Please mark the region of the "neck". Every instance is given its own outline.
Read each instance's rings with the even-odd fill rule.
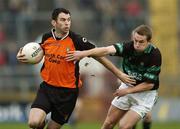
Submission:
[[[67,33],[63,33],[60,31],[55,30],[57,29],[52,29],[52,33],[55,40],[57,38],[55,37],[62,39],[63,39],[69,34],[69,30]]]
[[[56,37],[60,38],[65,36],[67,33],[63,33],[59,31],[55,30],[55,32],[54,32]]]

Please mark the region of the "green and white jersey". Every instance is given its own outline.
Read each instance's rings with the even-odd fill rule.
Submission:
[[[161,54],[158,48],[151,44],[149,44],[147,48],[144,50],[145,51],[140,53],[134,50],[133,41],[129,41],[131,42],[119,43],[114,44],[114,46],[116,50],[115,56],[119,56],[123,57],[122,67],[124,72],[129,75],[134,76],[136,80],[136,84],[139,84],[143,82],[150,82],[155,84],[152,90],[158,89],[159,87],[159,76],[161,69],[161,65],[162,59]]]

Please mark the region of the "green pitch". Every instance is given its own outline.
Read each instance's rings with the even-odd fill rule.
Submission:
[[[180,122],[172,122],[160,123],[156,123],[154,122],[152,126],[152,129],[180,129]],[[29,129],[27,125],[25,124],[27,123],[0,123],[0,129]],[[81,123],[77,125],[77,129],[100,129],[101,124],[97,123]],[[69,125],[65,125],[62,129],[72,129]],[[140,124],[138,124],[137,129],[142,129]],[[116,127],[115,129],[117,129]]]

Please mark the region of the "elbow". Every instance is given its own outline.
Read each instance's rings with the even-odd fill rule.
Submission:
[[[155,85],[153,84],[151,84],[150,87],[151,91],[153,89]]]
[[[155,84],[153,83],[148,83],[148,89],[151,90],[154,88]]]

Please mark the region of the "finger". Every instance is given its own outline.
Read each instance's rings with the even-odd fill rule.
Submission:
[[[19,51],[21,53],[22,53],[23,47],[21,47]]]
[[[136,84],[136,80],[132,79],[134,80],[131,79],[130,82],[132,84]]]
[[[73,60],[74,56],[73,54],[67,54],[65,57],[65,58],[68,62],[69,60]]]
[[[19,51],[16,56],[17,58],[20,57],[24,57],[26,55],[21,53],[23,52],[20,50]]]
[[[29,61],[27,60],[20,60],[21,62],[26,63]]]
[[[67,51],[68,54],[74,54],[75,51]]]
[[[67,52],[66,57],[70,56],[74,56],[74,53],[68,53]]]
[[[25,57],[25,55],[23,54],[19,54],[21,55],[17,55],[17,58]]]
[[[23,48],[20,48],[17,55],[21,55],[22,53]]]
[[[28,60],[26,59],[20,59],[18,60],[22,63],[28,63]]]
[[[67,61],[71,61],[76,60],[72,57],[66,57],[65,60]]]
[[[116,95],[118,93],[119,89],[115,89],[117,90],[112,94]]]
[[[114,91],[113,96],[116,97],[116,92],[115,93]]]
[[[66,56],[65,59],[70,59],[74,58],[74,56]]]
[[[136,80],[131,78],[127,78],[127,82],[132,83],[132,84],[136,83]]]
[[[136,77],[134,76],[133,77],[132,75],[128,77],[134,79]]]
[[[132,76],[127,77],[131,80],[134,80],[135,82],[135,78],[136,77]]]
[[[17,55],[17,59],[27,59],[25,55]]]
[[[119,93],[115,92],[113,94],[114,97],[118,96],[118,94]]]
[[[29,59],[23,58],[18,58],[19,61],[27,61]]]
[[[131,83],[136,83],[136,80],[131,79],[127,80]]]

